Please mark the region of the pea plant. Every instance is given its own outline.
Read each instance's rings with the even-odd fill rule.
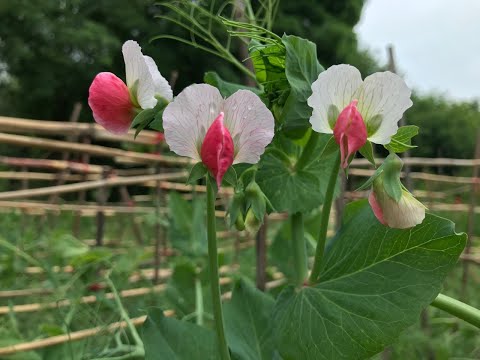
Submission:
[[[166,79],[160,74],[153,59],[144,55],[136,41],[127,41],[122,47],[126,71],[126,84],[113,73],[99,73],[90,87],[89,103],[96,121],[113,133],[124,133],[133,126],[138,132],[147,127],[164,132],[166,142],[173,152],[194,161],[188,181],[193,184],[204,180],[207,186],[206,223],[208,238],[208,267],[213,322],[201,324],[164,317],[161,310],[151,310],[142,330],[146,359],[366,359],[380,352],[418,319],[423,309],[430,305],[444,310],[480,328],[480,311],[440,293],[444,279],[457,261],[466,243],[466,234],[457,234],[451,221],[428,213],[399,180],[403,162],[397,154],[412,148],[411,140],[419,132],[415,126],[398,127],[399,120],[412,104],[411,91],[400,76],[387,71],[373,74],[363,79],[356,67],[344,64],[324,68],[318,61],[314,42],[292,35],[279,36],[270,31],[270,22],[240,21],[235,21],[212,14],[194,2],[187,2],[200,18],[180,7],[168,6],[179,18],[169,18],[194,34],[191,39],[177,39],[230,61],[255,80],[258,86],[250,87],[226,81],[214,72],[206,73],[205,83],[189,85],[175,97]],[[291,250],[294,275],[276,298],[255,288],[245,278],[236,281],[231,299],[222,303],[219,280],[215,212],[217,189],[231,185],[235,191],[229,210],[230,226],[254,232],[261,226],[266,213],[288,212],[291,232],[284,246]],[[329,218],[340,172],[348,173],[349,165],[358,152],[377,169],[359,189],[370,189],[369,198],[347,204],[339,230],[327,241]],[[212,28],[224,28],[247,44],[254,71],[245,68],[212,34]],[[304,224],[306,216],[319,209],[321,213],[316,229],[314,261],[308,259]],[[375,164],[374,144],[384,147],[389,154],[381,164]]]

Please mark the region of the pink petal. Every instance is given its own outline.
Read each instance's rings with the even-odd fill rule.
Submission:
[[[224,113],[222,111],[209,128],[203,141],[200,153],[202,161],[209,170],[216,180],[218,187],[220,187],[224,175],[233,162],[234,154],[234,146],[232,138],[229,131],[224,125],[223,121],[224,117]]]
[[[368,199],[370,205],[374,213],[374,214],[381,224],[382,223],[383,225],[387,225],[385,221],[383,216],[383,212],[381,206],[377,200],[373,191],[371,191],[369,196]]]
[[[115,75],[108,72],[102,72],[95,77],[89,89],[89,94],[88,103],[93,112],[93,115],[96,122],[101,125],[108,131],[115,134],[122,134],[127,133],[134,116],[133,106],[128,89],[124,82]]]
[[[349,159],[367,142],[367,131],[366,126],[361,115],[357,109],[357,101],[353,100],[340,114],[337,120],[333,131],[336,142],[340,145],[341,157],[341,163],[343,168],[348,167]]]

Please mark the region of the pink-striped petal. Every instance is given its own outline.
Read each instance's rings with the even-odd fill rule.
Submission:
[[[235,155],[234,164],[239,163],[249,163],[253,164],[258,162],[266,147],[273,140],[275,122],[272,114],[256,94],[248,90],[239,90],[228,98],[225,102],[224,106],[225,118],[225,125],[229,130],[234,142],[235,150]]]
[[[163,123],[165,139],[171,150],[181,156],[185,156],[201,162],[200,151],[205,135],[213,122],[222,110],[224,100],[217,88],[206,84],[194,84],[184,89],[165,109],[163,115]]]
[[[113,74],[108,72],[102,72],[95,77],[89,89],[89,96],[88,101],[89,105],[92,110],[95,121],[101,125],[110,132],[117,134],[123,134],[127,132],[134,117],[134,107],[131,101],[129,92],[127,87],[123,81]]]

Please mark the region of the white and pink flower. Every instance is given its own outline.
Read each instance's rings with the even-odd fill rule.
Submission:
[[[112,73],[108,72],[99,73],[94,79],[89,89],[88,103],[92,110],[95,121],[112,133],[120,134],[127,133],[136,114],[143,109],[151,109],[155,107],[160,97],[168,101],[173,100],[173,92],[167,81],[160,73],[153,59],[148,56],[144,56],[137,42],[130,40],[124,43],[122,49],[126,72],[126,85],[122,80]]]
[[[314,109],[310,121],[313,130],[322,133],[333,134],[340,147],[342,168],[346,168],[353,155],[369,140],[374,143],[385,145],[389,143],[392,137],[398,130],[398,122],[406,110],[412,105],[411,97],[411,91],[400,76],[390,72],[381,72],[370,75],[362,81],[360,72],[353,66],[343,64],[333,66],[321,73],[318,78],[312,85],[312,94],[308,99],[308,105]]]
[[[425,212],[426,208],[423,204],[413,197],[413,195],[402,188],[402,194],[398,202],[389,196],[385,190],[383,184],[383,178],[381,174],[373,183],[373,187],[368,199],[370,205],[377,219],[383,224],[388,227],[401,229],[410,228],[422,223],[425,217]]]
[[[239,90],[225,100],[217,88],[207,84],[194,84],[184,89],[165,109],[163,115],[163,125],[166,141],[172,151],[181,156],[185,156],[197,161],[202,161],[220,186],[223,176],[232,164],[241,163],[249,163],[253,164],[258,162],[266,147],[271,141],[274,135],[274,119],[272,114],[256,94],[248,90]]]

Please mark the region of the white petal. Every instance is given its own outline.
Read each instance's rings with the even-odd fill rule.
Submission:
[[[188,157],[200,161],[200,151],[201,145],[207,130],[222,110],[224,101],[218,89],[210,85],[204,84],[194,84],[184,89],[165,109],[163,115],[163,123],[165,139],[171,150],[179,155]]]
[[[405,191],[402,191],[402,196],[398,204],[385,193],[383,195],[382,199],[383,205],[382,203],[383,218],[389,227],[401,229],[410,228],[419,224],[425,219],[425,206],[417,200],[409,193]]]
[[[388,144],[392,136],[397,132],[398,128],[397,124],[407,109],[412,106],[411,95],[411,91],[402,78],[395,74],[387,71],[387,72],[376,73],[367,77],[354,96],[358,101],[358,109],[362,116],[367,126],[368,140],[378,144]]]
[[[173,97],[173,93],[171,88],[167,80],[160,73],[156,64],[152,58],[148,56],[144,56],[145,61],[149,70],[151,76],[153,80],[154,86],[155,94],[160,96],[164,98],[168,101],[172,101]]]
[[[239,163],[249,163],[253,164],[258,162],[266,147],[272,140],[274,133],[274,119],[272,114],[258,96],[249,90],[239,90],[232,95],[225,101],[224,110],[225,116],[224,121],[233,139],[235,148],[235,153],[234,164]]]
[[[157,99],[154,97],[155,93],[155,89],[154,82],[149,70],[145,59],[137,42],[130,40],[125,42],[122,48],[125,63],[126,73],[126,82],[129,90],[135,89],[136,95],[136,99],[141,108],[144,109],[152,108],[157,104]]]
[[[353,99],[353,95],[362,83],[361,73],[353,66],[343,64],[332,66],[325,71],[319,74],[318,78],[312,85],[312,94],[307,101],[309,106],[313,108],[313,112],[310,121],[313,130],[322,133],[333,133],[333,127],[340,113]]]

